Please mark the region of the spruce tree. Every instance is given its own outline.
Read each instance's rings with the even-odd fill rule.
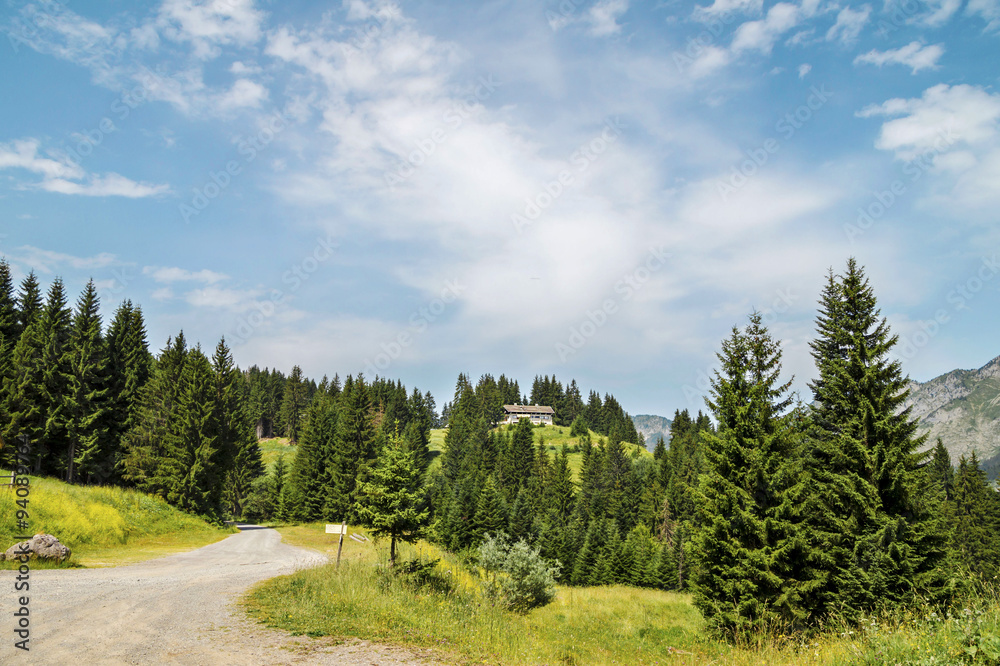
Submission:
[[[783,616],[777,602],[784,591],[789,541],[794,536],[792,523],[781,515],[788,503],[783,468],[794,455],[794,442],[783,414],[792,402],[787,393],[791,382],[779,383],[782,351],[762,323],[762,316],[755,312],[743,332],[735,327],[718,355],[721,366],[711,382],[710,398],[706,399],[719,425],[718,433],[703,433],[708,473],[702,476],[697,495],[700,527],[695,535],[694,549],[699,555],[699,567],[694,579],[695,603],[711,626],[726,635],[747,635],[780,620],[792,620]]]
[[[954,470],[952,465],[950,456],[941,439],[937,438],[935,448],[934,446],[932,460],[927,470],[932,480],[938,484],[940,488],[944,493],[947,500],[954,500],[955,484]]]
[[[43,305],[42,301],[40,285],[33,270],[21,281],[17,301],[19,332],[25,331],[32,322],[41,314]]]
[[[946,592],[941,564],[946,532],[917,496],[927,454],[917,453],[925,438],[916,436],[917,421],[911,418],[911,407],[903,407],[909,392],[899,361],[890,361],[890,354],[897,341],[877,307],[875,295],[862,269],[852,257],[843,276],[828,275],[817,320],[818,338],[811,344],[820,376],[810,386],[814,397],[810,418],[815,427],[806,449],[805,472],[812,486],[800,505],[810,536],[812,554],[811,581],[803,586],[803,602],[811,616],[818,619],[835,609],[850,617],[877,604],[892,606],[921,597],[939,601]]]
[[[235,365],[224,338],[218,343],[212,359],[212,365],[215,382],[215,399],[216,411],[214,429],[216,434],[217,462],[224,479],[223,494],[227,512],[234,517],[241,515],[244,502],[249,495],[253,481],[264,473],[261,451],[255,433],[252,418],[248,410],[248,392],[243,375]]]
[[[371,472],[369,480],[360,482],[354,512],[362,524],[369,528],[376,538],[390,538],[390,568],[395,566],[397,541],[412,543],[423,537],[429,518],[429,512],[422,507],[422,494],[420,490],[420,475],[413,463],[412,457],[403,447],[398,437],[392,435],[381,456]]]
[[[324,508],[326,518],[333,520],[344,515],[350,520],[356,485],[366,474],[377,454],[377,441],[375,429],[370,416],[371,402],[369,389],[360,373],[355,379],[348,378],[341,397],[336,442],[332,463],[331,491]]]
[[[216,380],[211,364],[198,347],[188,354],[180,382],[177,401],[176,420],[168,439],[166,470],[169,480],[168,501],[179,508],[214,519],[218,519],[221,497],[223,468],[220,463],[219,436],[217,424]]]
[[[144,321],[141,309],[133,306],[130,301],[125,301],[116,310],[107,334],[106,341],[108,360],[108,400],[107,421],[108,437],[114,462],[116,477],[122,473],[122,459],[124,455],[124,437],[137,423],[143,388],[150,378],[153,360],[149,351]]]
[[[44,435],[47,415],[44,406],[43,382],[45,369],[43,356],[45,339],[41,320],[36,318],[20,336],[12,354],[10,374],[4,381],[3,409],[6,420],[0,426],[0,437],[6,443],[13,443],[25,437],[30,447],[41,441]],[[35,457],[35,472],[40,471],[41,459]],[[14,456],[10,455],[7,462],[13,462]]]
[[[68,460],[70,412],[74,409],[71,387],[73,373],[68,345],[72,331],[72,311],[68,306],[62,279],[57,277],[50,287],[43,310],[39,315],[42,325],[43,346],[42,359],[41,406],[45,416],[44,432],[37,446],[36,472],[47,473],[66,472]]]
[[[297,443],[301,428],[301,422],[307,403],[307,388],[303,381],[301,368],[296,364],[285,385],[281,408],[281,417],[285,427],[285,434],[291,442]]]
[[[66,455],[66,481],[72,483],[80,476],[91,482],[106,482],[112,475],[115,463],[114,451],[109,440],[107,415],[108,397],[107,353],[101,331],[101,321],[99,311],[99,298],[92,279],[78,300],[67,348],[71,370],[67,404],[67,423],[68,445]]]
[[[0,469],[11,469],[16,459],[13,440],[8,444],[2,436],[4,427],[10,422],[10,416],[7,412],[9,397],[7,393],[14,375],[13,358],[14,350],[19,338],[19,326],[10,268],[6,260],[0,260]]]
[[[334,481],[334,457],[336,449],[338,416],[336,401],[328,396],[317,396],[308,407],[297,451],[289,473],[287,514],[289,518],[304,521],[318,520],[324,517],[324,504],[329,495],[335,492]],[[335,520],[338,516],[331,514],[331,518]]]
[[[494,476],[489,476],[481,488],[476,504],[476,508],[473,521],[474,525],[474,535],[472,545],[477,545],[486,534],[494,536],[507,529],[509,518],[506,503],[495,481]]]
[[[963,456],[960,460],[958,472],[955,478],[954,498],[954,529],[952,546],[956,552],[958,560],[984,580],[991,580],[1000,574],[1000,501],[995,490],[991,487],[980,467],[977,455],[974,451],[968,459]]]
[[[172,483],[168,463],[170,452],[168,444],[173,429],[180,419],[180,401],[181,383],[189,353],[184,336],[181,331],[176,337],[168,340],[154,366],[151,378],[142,389],[134,426],[128,431],[123,442],[123,478],[144,492],[167,498]]]

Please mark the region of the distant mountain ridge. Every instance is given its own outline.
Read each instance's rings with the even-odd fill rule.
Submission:
[[[911,393],[904,406],[912,406],[912,414],[920,419],[920,432],[928,434],[927,447],[932,446],[939,436],[957,466],[959,456],[970,455],[974,450],[981,460],[986,460],[1000,453],[1000,356],[977,370],[954,370],[923,383],[910,382]]]
[[[645,445],[648,450],[652,451],[655,446],[658,437],[662,435],[665,440],[669,445],[671,420],[665,417],[656,415],[636,415],[631,417],[636,429],[645,439]]]

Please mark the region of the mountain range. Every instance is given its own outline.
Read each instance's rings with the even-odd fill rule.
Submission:
[[[954,370],[923,383],[910,382],[910,395],[904,406],[912,406],[912,414],[920,419],[919,432],[928,434],[927,446],[931,447],[939,436],[951,455],[953,464],[957,464],[961,455],[970,455],[974,450],[983,462],[1000,453],[1000,356],[976,370]]]
[[[636,415],[631,417],[636,429],[645,439],[645,445],[648,450],[652,451],[657,441],[658,437],[662,436],[669,445],[671,420],[665,417],[656,415]]]
[[[953,464],[957,465],[961,456],[969,456],[974,450],[990,478],[996,478],[1000,472],[1000,356],[976,370],[956,369],[925,382],[911,381],[909,385],[911,393],[904,405],[912,408],[912,415],[920,420],[918,432],[929,435],[924,448],[931,448],[939,437],[952,457]],[[649,414],[632,416],[637,430],[645,437],[647,449],[652,450],[660,434],[669,443],[671,421],[665,417]]]

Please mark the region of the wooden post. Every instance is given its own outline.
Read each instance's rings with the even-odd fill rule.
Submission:
[[[344,539],[344,535],[346,532],[346,519],[342,522],[338,547],[336,567],[339,568],[341,557],[341,553]]]

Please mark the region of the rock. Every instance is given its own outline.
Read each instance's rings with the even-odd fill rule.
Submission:
[[[30,558],[48,560],[63,561],[71,557],[71,550],[60,542],[56,537],[48,534],[36,534],[28,541],[19,543],[12,546],[4,552],[0,560],[13,560],[26,552]],[[28,544],[26,551],[21,544]]]

